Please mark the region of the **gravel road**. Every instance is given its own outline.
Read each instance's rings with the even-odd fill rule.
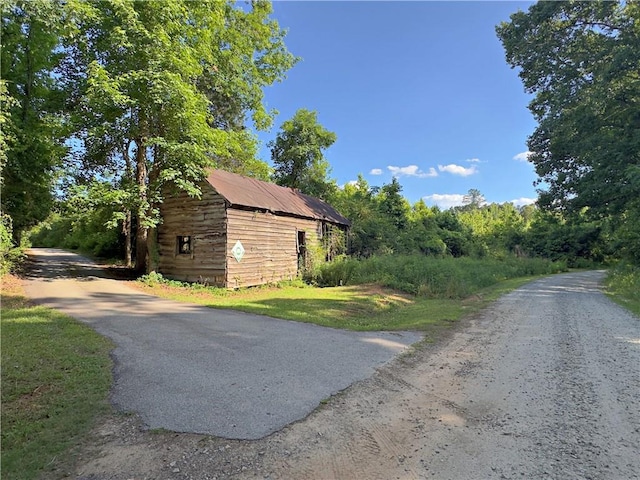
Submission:
[[[377,373],[337,396],[305,418],[264,439],[253,441],[230,441],[208,436],[165,434],[153,436],[142,431],[132,419],[112,418],[94,432],[93,440],[80,450],[73,476],[90,480],[151,479],[429,479],[576,479],[627,480],[640,478],[640,319],[611,302],[599,289],[603,272],[590,271],[556,275],[529,284],[505,296],[479,314],[463,321],[436,344],[422,344],[415,352],[378,369]]]

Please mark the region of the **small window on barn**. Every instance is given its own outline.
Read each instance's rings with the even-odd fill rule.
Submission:
[[[177,236],[177,253],[180,254],[190,255],[192,252],[192,236]]]

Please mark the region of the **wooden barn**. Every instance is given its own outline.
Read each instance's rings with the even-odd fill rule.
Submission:
[[[213,170],[202,186],[202,198],[192,198],[185,194],[167,197],[161,207],[162,222],[157,231],[157,271],[168,278],[186,281],[199,281],[213,285],[231,288],[257,285],[295,278],[311,253],[318,251],[317,247],[329,243],[332,235],[346,231],[351,223],[324,201],[301,193],[293,189],[219,170]]]

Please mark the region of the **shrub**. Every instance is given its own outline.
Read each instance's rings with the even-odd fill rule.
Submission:
[[[106,213],[97,211],[89,214],[78,215],[76,218],[64,217],[57,213],[53,213],[43,222],[31,230],[28,235],[32,245],[40,247],[56,247],[82,251],[98,257],[114,258],[120,256],[123,249],[118,230],[105,227],[108,217]]]
[[[358,264],[357,260],[343,256],[334,260],[334,261],[322,264],[317,269],[317,275],[315,281],[319,286],[335,286],[346,285],[351,283],[353,276]]]
[[[24,257],[24,253],[22,249],[14,246],[12,237],[13,235],[12,220],[10,216],[5,214],[0,214],[0,276],[11,271],[17,267],[22,261]]]
[[[154,271],[149,273],[138,278],[138,282],[139,281],[147,285],[152,286],[159,284],[162,284],[167,282],[161,274]]]
[[[608,292],[614,295],[615,299],[635,313],[636,315],[640,315],[640,266],[621,262],[609,271],[606,281]]]

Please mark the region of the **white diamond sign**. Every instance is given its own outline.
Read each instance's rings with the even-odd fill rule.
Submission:
[[[238,261],[236,262],[240,262],[244,255],[245,251],[244,247],[243,246],[239,240],[238,240],[234,246],[231,251],[234,258]]]

